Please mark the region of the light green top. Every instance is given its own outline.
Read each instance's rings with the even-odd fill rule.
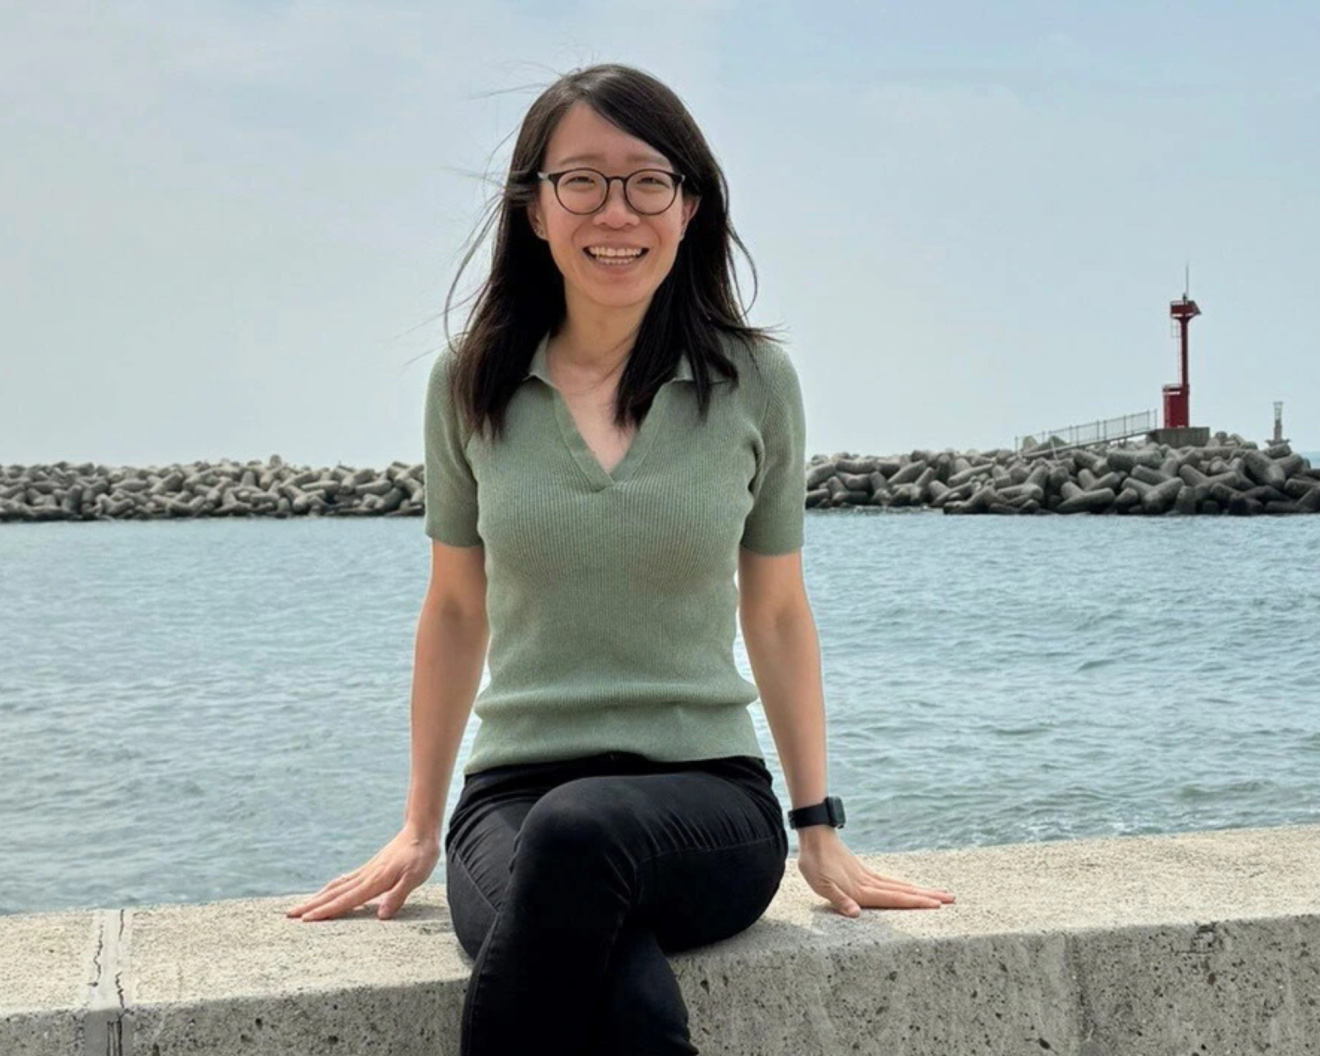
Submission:
[[[473,702],[480,723],[464,775],[503,765],[568,759],[609,751],[635,752],[659,762],[743,755],[764,759],[747,706],[758,698],[756,685],[741,676],[734,661],[739,546],[772,556],[802,547],[805,510],[805,418],[797,370],[783,348],[759,341],[750,354],[739,341],[724,338],[726,351],[740,370],[740,387],[715,377],[708,419],[700,424],[690,362],[683,355],[674,376],[661,386],[623,461],[608,475],[592,454],[546,367],[546,334],[507,410],[505,438],[497,442],[468,431],[448,398],[447,373],[455,353],[443,350],[431,369],[425,403],[425,533],[452,546],[484,545],[490,681]]]

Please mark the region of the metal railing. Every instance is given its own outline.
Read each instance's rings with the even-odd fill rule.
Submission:
[[[1107,443],[1146,434],[1158,428],[1157,411],[1149,410],[1134,414],[1046,431],[1041,433],[1015,437],[1014,451],[1024,452],[1024,445],[1029,444],[1030,450],[1024,453],[1039,452],[1044,453]]]

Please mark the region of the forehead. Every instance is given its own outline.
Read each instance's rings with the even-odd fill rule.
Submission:
[[[669,165],[668,159],[646,142],[631,135],[605,119],[584,103],[578,102],[567,110],[553,132],[547,145],[546,164],[554,169],[566,164],[644,164]]]

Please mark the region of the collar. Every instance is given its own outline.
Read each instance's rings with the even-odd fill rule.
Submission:
[[[547,351],[550,334],[547,332],[539,342],[529,365],[524,379],[536,376],[547,383],[551,384],[547,363]],[[686,353],[682,351],[673,376],[670,380],[683,380],[690,381],[694,379],[689,359]]]

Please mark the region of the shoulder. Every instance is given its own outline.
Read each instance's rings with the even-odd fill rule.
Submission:
[[[452,379],[458,364],[456,352],[450,348],[441,351],[432,362],[429,370],[426,390],[427,424],[436,428],[445,427],[456,430],[466,441],[468,434],[464,417],[455,403],[452,388]]]
[[[796,368],[792,355],[783,343],[762,338],[747,338],[721,333],[720,340],[725,353],[735,364],[744,383],[750,383],[753,388],[763,389],[768,392],[779,391],[788,378],[796,378]]]
[[[783,343],[762,338],[742,338],[721,334],[726,353],[738,368],[740,380],[739,388],[751,412],[764,419],[767,411],[786,402],[800,401],[800,381],[793,357]]]
[[[451,349],[443,349],[437,354],[430,367],[427,385],[433,388],[442,384],[447,384],[454,370],[457,360],[456,352]]]

